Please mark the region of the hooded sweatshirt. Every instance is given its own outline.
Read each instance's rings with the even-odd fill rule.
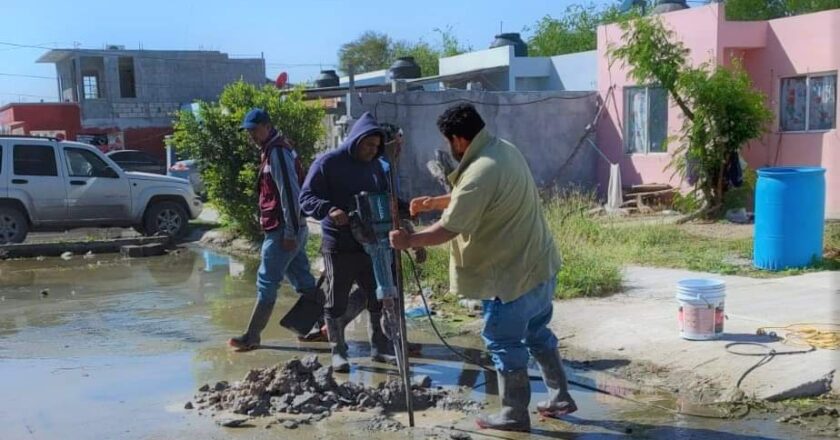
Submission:
[[[356,208],[354,196],[362,192],[381,192],[389,190],[385,173],[378,158],[383,154],[383,147],[381,142],[376,158],[368,162],[356,159],[355,150],[362,139],[370,135],[377,135],[384,139],[382,129],[370,113],[365,113],[354,125],[346,139],[339,148],[328,152],[317,158],[310,168],[301,191],[300,200],[301,208],[305,214],[320,221],[322,232],[322,252],[331,253],[341,253],[364,252],[363,248],[353,237],[349,225],[339,226],[334,223],[329,216],[331,210],[340,209],[348,214]]]

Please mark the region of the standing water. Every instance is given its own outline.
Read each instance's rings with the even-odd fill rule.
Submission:
[[[283,438],[287,439],[334,438],[449,438],[454,433],[467,434],[476,439],[613,439],[617,438],[768,439],[804,438],[799,432],[763,419],[717,420],[679,416],[663,410],[575,387],[571,390],[580,407],[579,412],[561,421],[544,421],[533,415],[534,433],[514,434],[475,430],[474,416],[430,410],[416,415],[418,429],[395,432],[370,431],[372,415],[343,412],[315,424],[291,431],[259,421],[244,428],[221,428],[210,418],[184,408],[202,384],[243,379],[250,369],[266,367],[307,354],[320,354],[326,363],[328,348],[325,343],[301,343],[276,323],[292,304],[293,294],[285,285],[263,340],[265,348],[249,353],[234,353],[225,346],[226,339],[242,331],[253,305],[255,264],[237,261],[196,248],[152,259],[124,260],[108,256],[96,259],[0,261],[0,397],[0,439],[82,439]],[[463,391],[465,397],[497,405],[495,376],[458,360],[427,332],[423,319],[411,320],[410,340],[424,344],[421,356],[412,359],[413,373],[430,375],[436,386]],[[367,361],[366,319],[359,319],[349,327],[354,368],[350,375],[337,375],[337,379],[374,385],[395,374],[395,368]],[[453,338],[450,342],[477,355],[481,342],[474,336]],[[619,386],[601,383],[601,378],[576,371],[575,378],[619,391]],[[546,395],[542,383],[534,380],[532,406]],[[636,400],[656,400],[656,396],[635,395]],[[395,414],[394,418],[405,423],[405,414]]]

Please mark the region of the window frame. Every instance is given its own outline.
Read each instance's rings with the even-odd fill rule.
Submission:
[[[622,91],[623,95],[623,115],[624,126],[622,131],[623,143],[623,153],[626,155],[657,155],[668,154],[667,142],[668,136],[668,128],[670,108],[670,97],[666,89],[658,85],[652,84],[647,85],[632,85],[624,86]],[[644,151],[629,150],[630,132],[630,103],[628,97],[630,91],[644,89],[647,99],[646,101],[647,105],[646,111],[647,117],[647,125],[646,129],[647,135],[647,140]],[[665,136],[662,141],[664,148],[662,151],[651,151],[652,138],[651,133],[652,133],[651,114],[651,97],[650,89],[659,89],[665,91]]]
[[[837,104],[838,106],[838,78],[839,80],[838,71],[830,71],[801,74],[780,77],[778,86],[777,127],[778,133],[791,134],[800,134],[825,133],[837,129],[838,125],[837,121],[838,117]],[[834,127],[825,129],[810,129],[811,91],[811,78],[816,77],[831,77],[835,77],[835,87],[834,94],[835,108]],[[804,130],[783,130],[782,123],[783,106],[786,104],[782,95],[784,80],[791,80],[799,78],[805,78],[805,88],[806,92],[805,99],[805,113]]]
[[[97,175],[95,167],[93,169],[92,167],[93,175],[87,176],[78,175],[74,174],[70,161],[70,152],[79,152],[80,156],[90,163],[90,160],[85,155],[85,153],[92,155],[104,165],[104,169],[110,169],[114,171],[112,166],[107,161],[100,157],[95,153],[89,150],[83,148],[66,146],[68,147],[63,147],[63,152],[65,159],[65,164],[67,171],[68,178],[105,178],[118,179],[119,177],[118,173],[114,172],[115,176],[101,175]]]
[[[102,99],[99,77],[99,72],[86,72],[82,74],[82,88],[83,96],[85,100],[95,100]],[[95,82],[96,90],[96,96],[91,98],[88,94],[88,85],[87,81],[85,81],[89,78],[94,78]]]
[[[59,172],[58,157],[59,157],[58,153],[53,145],[37,144],[16,144],[18,143],[12,145],[12,154],[11,160],[12,164],[11,175],[22,177],[28,177],[43,178],[54,177],[59,178],[63,175]],[[53,168],[54,174],[22,174],[18,173],[17,162],[15,155],[18,147],[23,148],[28,148],[32,147],[49,149],[51,151],[52,155]]]

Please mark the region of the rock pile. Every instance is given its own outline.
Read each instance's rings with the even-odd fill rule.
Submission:
[[[219,412],[230,412],[251,417],[258,417],[282,414],[313,414],[325,417],[340,409],[359,411],[405,411],[405,395],[400,381],[394,379],[381,383],[376,387],[367,387],[361,384],[349,382],[337,384],[331,366],[322,366],[315,355],[294,360],[273,367],[251,370],[243,380],[232,384],[222,381],[213,386],[205,385],[201,387],[193,402],[188,402],[185,408],[195,408],[200,411]],[[481,404],[474,401],[458,399],[445,390],[430,388],[430,379],[422,378],[413,382],[412,393],[415,411],[436,407],[441,409],[474,412],[481,409]]]

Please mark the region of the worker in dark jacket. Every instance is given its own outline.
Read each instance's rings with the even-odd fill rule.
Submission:
[[[253,109],[244,118],[241,129],[248,131],[251,138],[260,149],[260,162],[258,170],[259,205],[260,223],[265,235],[261,251],[261,263],[257,276],[257,300],[246,333],[229,340],[229,345],[240,351],[252,350],[259,346],[261,333],[270,318],[277,296],[277,289],[285,275],[299,294],[312,295],[314,299],[322,295],[310,270],[310,265],[305,252],[308,230],[299,205],[299,181],[295,165],[297,158],[295,152],[272,125],[268,113],[261,109]]]
[[[338,149],[326,153],[318,158],[311,167],[304,183],[300,198],[304,213],[320,221],[322,230],[322,250],[326,272],[326,290],[325,317],[328,335],[332,350],[332,366],[336,372],[348,372],[350,367],[341,318],[345,312],[351,288],[354,282],[367,294],[367,307],[371,322],[381,322],[382,305],[376,298],[376,283],[371,259],[351,232],[349,214],[355,207],[355,196],[362,192],[384,192],[389,190],[385,173],[378,159],[383,153],[384,134],[380,126],[369,113],[365,113],[354,125],[346,139]],[[371,325],[369,333],[371,345],[371,356],[376,362],[388,361],[392,351],[388,341],[379,325]]]
[[[390,160],[397,164],[404,142],[402,129],[392,124],[383,123],[380,124],[385,136],[385,151],[393,151],[393,157],[389,159],[382,155],[378,157],[389,183],[391,178],[390,173]],[[366,309],[367,293],[358,287],[350,292],[345,313],[339,320],[339,325],[345,327]],[[413,226],[410,220],[409,204],[402,199],[398,199],[399,213],[403,227],[413,230]],[[410,250],[415,263],[420,264],[426,261],[427,256],[424,247]],[[411,354],[420,355],[421,345],[410,343],[408,347]],[[382,323],[371,321],[370,326],[382,325]],[[395,191],[399,192],[399,187],[397,183]]]

